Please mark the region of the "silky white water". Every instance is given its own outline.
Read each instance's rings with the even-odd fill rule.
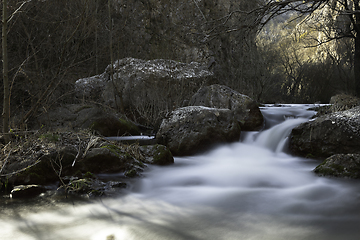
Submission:
[[[167,167],[150,167],[128,193],[117,198],[105,199],[89,203],[59,204],[54,200],[48,200],[47,204],[20,204],[16,207],[1,206],[0,227],[0,239],[105,239],[194,239],[295,240],[305,239],[318,240],[354,240],[360,238],[360,182],[356,180],[333,179],[316,176],[311,170],[321,162],[295,157],[285,153],[287,138],[292,128],[307,120],[314,112],[306,111],[307,105],[289,105],[284,107],[266,107],[262,109],[269,129],[259,132],[244,133],[241,142],[219,146],[211,151],[196,156],[175,158],[175,164]]]

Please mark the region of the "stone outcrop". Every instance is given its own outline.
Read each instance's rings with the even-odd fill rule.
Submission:
[[[356,107],[348,110],[324,115],[310,121],[302,124],[292,130],[289,146],[291,151],[296,154],[302,156],[308,156],[316,158],[321,158],[323,159],[335,154],[349,154],[360,153],[360,107]]]
[[[188,100],[200,87],[215,82],[214,74],[208,70],[207,66],[196,62],[192,62],[188,64],[170,60],[157,59],[148,61],[132,58],[126,58],[116,61],[113,65],[109,65],[103,74],[89,78],[83,79],[79,79],[76,83],[76,89],[80,98],[84,98],[98,96],[98,101],[102,102],[111,107],[124,110],[136,120],[147,124],[156,122],[161,114],[171,111],[175,108],[183,106],[185,100]]]
[[[235,141],[239,140],[241,128],[232,111],[228,109],[219,109],[197,106],[189,106],[174,110],[164,119],[156,136],[158,142],[168,147],[173,155],[190,155],[200,151],[206,149],[215,144]]]
[[[320,175],[325,176],[341,177],[359,179],[360,177],[360,154],[336,154],[324,160],[324,162],[315,168],[314,172]]]
[[[215,84],[215,85],[201,87],[192,97],[188,105],[195,106],[203,106],[213,108],[223,108],[232,110],[241,127],[242,130],[257,130],[263,126],[264,121],[263,116],[256,102],[249,97],[245,95],[239,93],[229,88],[230,87]]]

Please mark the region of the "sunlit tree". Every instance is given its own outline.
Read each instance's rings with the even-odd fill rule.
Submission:
[[[310,21],[317,22],[317,29],[322,31],[323,33],[321,37],[317,39],[316,45],[319,46],[329,42],[345,38],[349,38],[353,39],[354,51],[354,58],[353,56],[354,65],[355,95],[360,96],[360,0],[264,0],[260,7],[258,7],[249,13],[257,15],[257,18],[254,24],[261,28],[264,26],[276,17],[291,12],[295,12],[298,14],[298,18],[304,18],[303,22]]]

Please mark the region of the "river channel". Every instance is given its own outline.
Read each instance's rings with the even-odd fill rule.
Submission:
[[[261,109],[266,120],[266,129],[260,132],[243,132],[239,142],[218,146],[210,151],[195,156],[185,157],[175,157],[175,165],[164,167],[149,166],[143,177],[134,182],[125,192],[115,197],[84,201],[42,197],[26,201],[2,200],[0,214],[0,239],[49,240],[54,239],[89,240],[93,239],[140,240],[184,239],[213,240],[354,240],[360,239],[360,182],[355,180],[318,177],[311,171],[321,162],[293,156],[287,152],[287,138],[292,128],[309,119],[315,112],[306,110],[313,105],[291,105],[275,106],[267,105]]]

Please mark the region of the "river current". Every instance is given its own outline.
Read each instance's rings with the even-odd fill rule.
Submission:
[[[0,222],[0,239],[39,239],[44,240],[57,239],[85,240],[98,239],[108,240],[113,239],[140,240],[168,239],[261,240],[358,240],[360,236],[360,181],[354,180],[318,177],[312,171],[320,162],[293,156],[286,152],[287,138],[292,128],[308,120],[315,112],[306,110],[310,105],[286,105],[281,107],[267,106],[262,108],[266,123],[266,131],[242,133],[241,142],[218,146],[210,151],[199,155],[188,157],[175,157],[175,165],[164,167],[149,166],[143,177],[134,183],[128,192],[119,196],[90,202],[75,201],[66,203],[51,199],[40,201],[6,204],[1,201]]]

